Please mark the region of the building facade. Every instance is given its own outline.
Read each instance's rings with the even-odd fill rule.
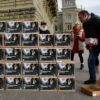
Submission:
[[[79,23],[78,16],[78,12],[79,10],[76,5],[76,0],[62,0],[62,12],[58,12],[58,14],[55,27],[55,31],[58,32],[67,32],[71,31],[73,26],[75,23]],[[59,20],[59,16],[60,18],[62,20]]]
[[[40,23],[42,21],[43,21],[47,22],[49,30],[53,33],[54,31],[54,18],[57,14],[57,0],[0,0],[0,21],[13,20],[19,20],[17,21],[24,20],[31,20],[38,21]]]

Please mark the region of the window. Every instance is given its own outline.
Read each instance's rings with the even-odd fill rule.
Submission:
[[[69,23],[67,25],[67,31],[71,31],[72,29],[72,25],[73,24]]]
[[[66,17],[67,22],[72,22],[73,21],[72,16],[72,14],[71,13],[67,13],[67,17],[66,15],[67,19]]]
[[[65,3],[68,5],[72,6],[73,5],[73,1],[71,0],[65,0]]]

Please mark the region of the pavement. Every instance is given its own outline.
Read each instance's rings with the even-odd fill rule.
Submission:
[[[11,90],[13,91],[9,91],[3,92],[5,91],[0,91],[0,100],[100,100],[100,97],[94,97],[88,96],[80,92],[80,88],[83,84],[83,81],[87,80],[89,77],[87,62],[88,55],[88,51],[85,51],[84,56],[85,64],[85,68],[83,70],[79,70],[80,65],[79,63],[79,59],[77,55],[75,55],[75,68],[76,84],[76,91],[74,92],[41,92],[25,91],[19,91],[21,90],[17,91],[17,90],[15,91]],[[100,78],[100,74],[98,74],[97,77],[98,80]]]

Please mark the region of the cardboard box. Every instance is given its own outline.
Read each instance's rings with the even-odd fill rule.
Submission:
[[[22,46],[38,46],[38,34],[25,33],[23,33],[22,36]]]
[[[4,60],[4,49],[0,49],[0,60]]]
[[[9,33],[5,33],[4,40],[4,45],[7,46],[20,46],[20,35],[16,34]]]
[[[39,45],[42,46],[54,46],[54,35],[48,34],[40,34],[39,37]]]
[[[55,34],[55,46],[69,46],[70,44],[70,36],[66,34]]]
[[[6,22],[0,22],[0,31],[1,33],[6,31]]]
[[[37,90],[39,89],[39,78],[28,77],[24,77],[23,80],[23,84],[22,88],[24,89],[28,89]]]
[[[2,46],[2,40],[3,42],[2,38],[2,35],[0,35],[0,46]]]
[[[4,89],[4,78],[1,78],[0,76],[0,90]]]
[[[56,50],[52,48],[40,48],[39,51],[39,57],[40,55],[39,60],[42,61],[52,61],[56,60]]]
[[[58,90],[74,90],[75,88],[75,79],[73,78],[61,77],[59,77],[58,80]]]
[[[22,57],[23,61],[38,61],[38,49],[28,48],[23,48],[22,51]]]
[[[0,75],[3,75],[4,73],[4,64],[1,64],[0,62]]]
[[[6,89],[21,89],[22,87],[22,78],[18,77],[14,77],[13,75],[13,77],[9,76],[10,77],[6,77],[5,82],[6,80]]]
[[[26,21],[24,21],[23,24],[23,33],[30,33],[39,32],[39,29],[38,22]]]
[[[21,49],[17,48],[5,48],[5,59],[8,60],[21,60]]]
[[[21,73],[21,64],[19,63],[6,63],[5,66],[5,74],[8,75],[20,75]]]
[[[40,91],[43,90],[56,90],[57,88],[57,79],[52,77],[44,77],[40,78]]]
[[[22,31],[22,22],[9,21],[7,23],[7,31],[5,32],[12,33],[21,33]]]
[[[60,48],[56,48],[56,59],[59,60],[65,60],[68,59],[66,60],[70,59],[71,54],[71,50],[70,49]]]
[[[39,72],[39,64],[37,63],[30,63],[24,62],[23,61],[22,66],[23,70],[22,68],[23,75],[33,75],[38,76]]]
[[[39,75],[43,75],[48,76],[49,75],[53,76],[57,75],[57,68],[56,63],[40,63],[39,66]]]
[[[100,87],[99,87],[95,85],[87,85],[89,86],[85,85],[81,87],[80,90],[81,92],[90,96],[100,96]]]
[[[61,62],[57,62],[58,74],[59,75],[68,75],[66,76],[70,75],[74,75],[74,64],[73,63],[71,64],[72,63]]]

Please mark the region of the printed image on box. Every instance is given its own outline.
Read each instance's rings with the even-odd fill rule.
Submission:
[[[4,89],[4,79],[2,78],[0,78],[0,89]]]
[[[20,75],[21,73],[21,64],[8,63],[6,63],[5,66],[5,73],[8,75]]]
[[[23,48],[22,53],[22,57],[24,61],[37,61],[38,59],[38,49],[25,48]]]
[[[9,89],[21,89],[22,85],[22,79],[21,78],[11,77],[6,77],[6,88]]]
[[[72,78],[73,79],[69,78],[58,78],[58,86],[59,90],[71,90],[75,89],[75,80]]]
[[[56,75],[56,64],[43,63],[40,63],[40,68],[39,72],[40,70],[39,74],[42,75]]]
[[[46,61],[51,60],[55,60],[56,58],[56,50],[54,49],[42,48],[40,48],[39,51],[40,55],[38,56],[40,56],[40,60]]]
[[[3,60],[4,58],[4,53],[3,49],[0,49],[0,60]]]
[[[24,21],[23,24],[23,33],[29,33],[38,32],[38,22],[36,22]]]
[[[7,24],[7,32],[10,33],[17,33],[22,32],[22,22],[20,22],[8,21]]]
[[[55,37],[55,45],[60,46],[66,46],[70,45],[70,37],[68,35],[62,34],[56,34]]]
[[[38,35],[36,34],[23,33],[22,36],[22,45],[25,46],[37,46],[38,44]]]
[[[35,89],[35,90],[39,88],[39,79],[37,78],[28,77],[24,77],[23,80],[23,89]]]
[[[4,22],[0,22],[0,32],[5,32],[6,30],[6,23]]]
[[[40,90],[55,90],[57,87],[57,83],[56,78],[52,78],[46,77],[44,78],[40,78]]]
[[[22,64],[23,68],[23,74],[26,75],[38,75],[39,71],[39,64],[28,63],[24,63]]]
[[[0,35],[0,46],[2,46],[2,35]]]
[[[4,65],[2,64],[0,64],[0,75],[3,75],[4,73]]]
[[[21,58],[21,49],[13,48],[5,48],[5,59],[8,60],[20,60]]]
[[[54,44],[54,35],[46,34],[40,34],[39,37],[39,45],[42,46],[53,46]]]
[[[63,60],[70,59],[70,52],[72,52],[68,49],[61,48],[57,48],[56,51],[57,55],[56,53],[56,59],[59,60]]]
[[[58,75],[74,75],[74,64],[67,64],[62,62],[58,62],[60,63],[57,63],[58,69]]]
[[[12,34],[6,33],[4,38],[4,42],[5,46],[19,46],[20,44],[20,35],[16,34]]]

